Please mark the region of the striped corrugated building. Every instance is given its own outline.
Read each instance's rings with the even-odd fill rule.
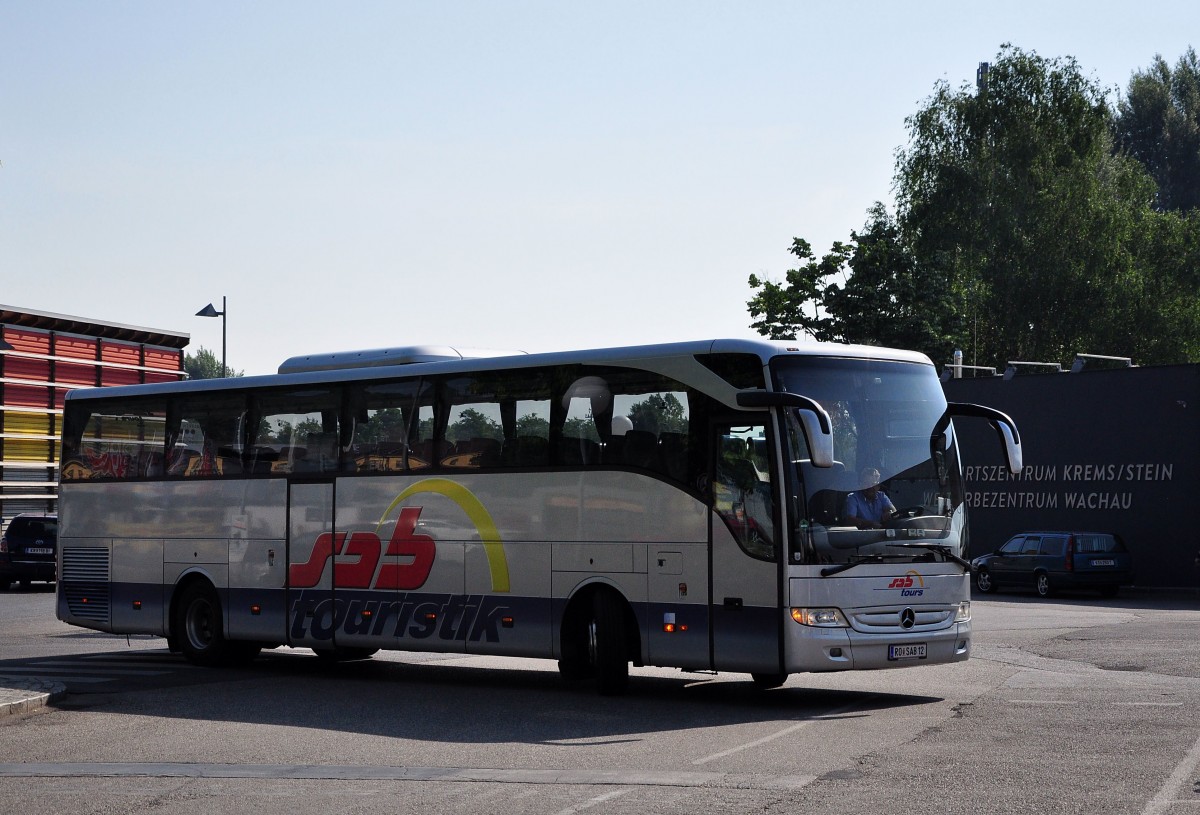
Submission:
[[[76,388],[170,381],[184,378],[183,357],[190,335],[0,305],[0,406],[0,518],[5,522],[21,512],[56,512],[63,400],[67,391]]]

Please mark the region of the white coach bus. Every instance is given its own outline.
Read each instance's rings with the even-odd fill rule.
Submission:
[[[720,340],[563,353],[499,355],[425,346],[292,358],[276,375],[70,391],[64,409],[57,615],[68,623],[108,632],[160,635],[195,664],[221,664],[252,659],[262,648],[303,647],[329,659],[365,658],[381,649],[556,658],[564,678],[593,680],[602,694],[624,692],[632,665],[747,673],[764,688],[780,685],[790,673],[915,666],[966,660],[971,646],[966,506],[952,416],[984,417],[999,429],[1011,470],[1021,469],[1019,438],[1008,416],[981,406],[947,404],[932,363],[921,354],[877,348],[793,342]],[[873,523],[857,505],[877,477],[887,511]]]

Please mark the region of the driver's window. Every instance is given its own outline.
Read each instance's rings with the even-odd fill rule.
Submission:
[[[1018,554],[1021,552],[1024,542],[1024,538],[1019,537],[1008,541],[1001,547],[1000,552],[1004,554]]]
[[[713,484],[713,506],[744,551],[757,559],[773,561],[776,557],[774,526],[774,493],[772,486],[768,438],[765,425],[759,424],[718,425],[715,441],[717,445]]]

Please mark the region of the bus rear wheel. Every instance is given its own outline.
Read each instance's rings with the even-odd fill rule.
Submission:
[[[207,583],[195,582],[185,588],[177,606],[174,627],[180,649],[186,658],[194,664],[204,666],[219,666],[252,660],[260,652],[260,646],[254,643],[232,642],[224,638],[222,606],[215,590]]]

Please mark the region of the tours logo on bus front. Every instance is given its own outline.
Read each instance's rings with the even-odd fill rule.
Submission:
[[[909,570],[904,576],[893,578],[885,590],[899,589],[902,597],[918,597],[923,596],[924,590],[924,585],[923,578],[919,573],[914,570]]]

